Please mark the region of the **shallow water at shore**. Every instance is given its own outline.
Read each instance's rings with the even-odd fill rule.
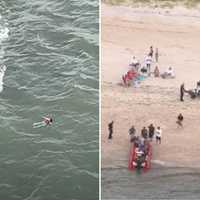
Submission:
[[[199,184],[200,176],[200,169],[195,169],[189,168],[161,167],[157,165],[153,165],[152,169],[145,173],[137,171],[129,171],[125,168],[117,169],[113,169],[111,168],[102,170],[102,199],[124,200],[132,199],[133,200],[153,200],[157,199],[182,200],[196,200],[200,198]]]

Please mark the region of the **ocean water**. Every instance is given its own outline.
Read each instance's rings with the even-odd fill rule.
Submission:
[[[98,129],[98,89],[99,85],[98,78],[98,57],[99,51],[98,44],[98,1],[89,0],[0,0],[0,64],[5,66],[6,71],[0,73],[0,85],[1,89],[0,98],[0,200],[93,200],[98,199],[98,142],[99,138]],[[31,124],[41,121],[41,116],[51,115],[55,121],[50,127],[33,128]]]
[[[139,171],[127,171],[129,170],[124,168],[112,169],[102,169],[102,200],[200,200],[200,169],[191,168],[173,167],[166,167],[157,165],[153,165],[152,169],[147,172],[143,173]]]

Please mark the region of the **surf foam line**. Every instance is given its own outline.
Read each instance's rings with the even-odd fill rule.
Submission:
[[[4,54],[4,49],[2,43],[2,42],[8,38],[9,34],[9,29],[4,25],[6,24],[3,20],[1,14],[0,16],[0,60],[1,58],[0,63],[0,94],[3,90],[3,81],[5,74],[7,68],[6,65],[2,64],[1,60],[3,60]]]
[[[7,69],[5,65],[1,65],[0,68],[0,94],[3,90],[3,80],[5,73],[6,69]]]

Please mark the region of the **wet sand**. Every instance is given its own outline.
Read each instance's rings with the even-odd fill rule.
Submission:
[[[153,140],[153,158],[154,162],[162,163],[167,166],[175,166],[200,167],[200,99],[191,100],[189,96],[185,96],[185,102],[179,102],[179,89],[181,82],[185,83],[186,89],[190,89],[195,87],[197,82],[200,78],[200,59],[199,55],[200,49],[199,42],[200,22],[198,16],[198,12],[194,14],[183,9],[171,11],[151,9],[147,12],[140,8],[133,8],[110,6],[103,4],[102,7],[102,64],[101,68],[102,82],[102,139],[102,168],[117,167],[127,167],[130,144],[129,140],[128,129],[134,124],[139,135],[143,126],[148,126],[151,122],[156,126],[161,126],[163,133],[162,144],[157,146]],[[121,81],[121,77],[127,70],[132,56],[134,55],[142,62],[151,45],[155,48],[159,49],[160,54],[158,66],[162,72],[170,66],[175,69],[176,79],[164,79],[151,77],[145,80],[136,88],[132,87],[126,88],[119,85]],[[108,131],[107,124],[114,119],[114,132],[112,141],[108,141]],[[176,122],[176,118],[179,113],[182,113],[184,117],[184,128],[178,128]],[[154,68],[156,63],[152,63]]]

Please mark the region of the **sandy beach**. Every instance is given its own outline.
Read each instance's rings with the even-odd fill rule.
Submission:
[[[148,9],[113,6],[102,4],[102,51],[101,82],[102,92],[101,96],[102,104],[102,121],[101,125],[102,133],[102,168],[127,167],[130,144],[128,131],[132,124],[136,126],[138,136],[143,126],[149,126],[150,122],[157,126],[161,126],[163,131],[162,144],[158,146],[153,140],[153,161],[168,166],[177,166],[200,167],[200,158],[199,154],[200,150],[200,99],[191,100],[189,96],[184,97],[185,101],[180,103],[179,96],[179,90],[180,84],[184,82],[186,89],[191,89],[195,87],[197,82],[200,78],[200,59],[199,55],[200,49],[199,42],[200,22],[198,13],[193,13],[180,8],[176,10]],[[171,66],[175,69],[176,79],[166,79],[150,77],[141,82],[137,88],[133,87],[126,88],[119,85],[121,81],[121,77],[128,69],[131,58],[134,54],[141,62],[148,52],[151,45],[158,48],[160,55],[158,65],[160,70],[163,71]],[[114,119],[114,132],[112,141],[108,141],[108,123]],[[184,117],[184,128],[178,128],[176,122],[176,118],[179,113],[182,113]],[[152,64],[154,69],[155,63]]]

